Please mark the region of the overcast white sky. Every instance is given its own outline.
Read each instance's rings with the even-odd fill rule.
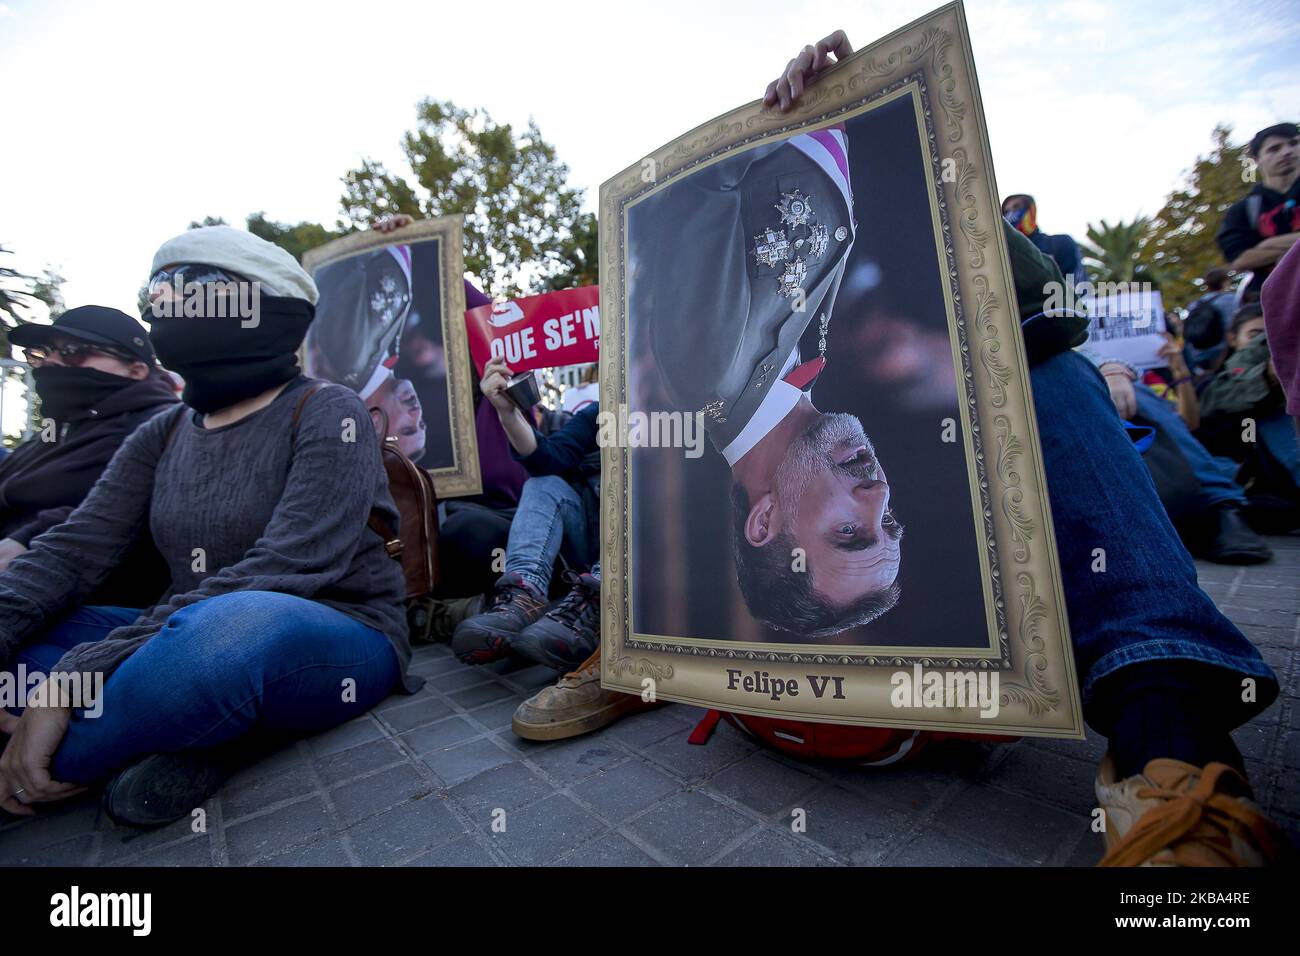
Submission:
[[[18,253],[15,264],[31,273],[50,263],[65,272],[67,304],[99,303],[131,311],[156,247],[195,219],[217,214],[236,225],[256,209],[279,221],[335,221],[343,173],[368,155],[403,170],[398,140],[413,124],[415,103],[425,95],[487,109],[497,120],[523,123],[533,115],[594,207],[602,180],[701,122],[755,97],[801,45],[842,26],[859,47],[937,6],[936,0],[604,0],[600,2],[242,2],[9,2],[0,5],[0,243]],[[1230,3],[1115,0],[969,0],[966,6],[1000,191],[1034,193],[1045,230],[1083,235],[1086,223],[1152,213],[1198,154],[1207,151],[1215,123],[1230,123],[1239,142],[1260,127],[1300,115],[1300,0],[1234,0]]]

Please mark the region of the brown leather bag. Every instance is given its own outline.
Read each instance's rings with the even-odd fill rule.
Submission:
[[[407,602],[430,595],[438,581],[437,535],[438,531],[437,500],[433,482],[427,471],[419,466],[400,450],[398,436],[389,435],[387,414],[380,408],[371,408],[372,415],[377,413],[381,421],[376,432],[381,435],[381,455],[388,478],[390,492],[400,514],[399,533],[394,533],[382,516],[373,511],[367,524],[383,538],[387,552],[402,562]]]
[[[395,529],[379,510],[372,510],[367,523],[369,528],[379,535],[389,556],[401,563],[405,582],[408,617],[413,636],[422,636],[429,626],[429,602],[438,578],[437,536],[438,532],[437,500],[431,476],[400,450],[397,437],[388,435],[388,419],[382,409],[369,409],[381,417],[376,429],[381,436],[381,455],[389,483],[389,489],[399,513],[399,525]],[[306,402],[321,386],[312,384],[299,400],[293,415],[294,434]]]

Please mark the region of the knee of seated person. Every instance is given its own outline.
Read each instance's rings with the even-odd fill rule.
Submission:
[[[261,591],[240,591],[212,597],[181,609],[170,616],[164,630],[198,632],[205,656],[228,660],[274,643],[300,639],[305,631],[301,625],[302,599],[275,592]]]
[[[1067,350],[1051,356],[1030,366],[1030,380],[1035,390],[1060,390],[1060,394],[1051,394],[1050,399],[1062,399],[1072,394],[1076,399],[1082,390],[1090,388],[1109,404],[1109,390],[1099,369],[1088,358],[1073,350]],[[1041,414],[1043,407],[1035,395],[1036,405]]]
[[[558,476],[549,475],[529,478],[524,485],[521,497],[530,497],[541,496],[552,499],[557,499],[571,492],[571,487],[566,480]]]

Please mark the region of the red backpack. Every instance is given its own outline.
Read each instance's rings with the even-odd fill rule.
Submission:
[[[988,742],[1010,742],[1020,739],[1002,736],[854,726],[764,717],[709,710],[688,739],[691,744],[705,744],[722,718],[770,748],[804,759],[822,759],[854,762],[864,766],[884,766],[905,762],[915,757],[929,742],[948,739]]]

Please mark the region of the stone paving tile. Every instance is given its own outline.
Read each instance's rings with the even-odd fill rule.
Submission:
[[[935,822],[944,832],[972,842],[994,852],[1006,854],[1019,862],[1046,863],[1065,845],[1072,846],[1080,829],[1089,825],[1089,815],[1063,811],[1034,800],[991,787],[981,785],[964,789],[941,808]]]
[[[211,836],[205,834],[184,842],[161,848],[148,854],[126,860],[122,865],[136,867],[188,867],[211,866],[213,861]]]
[[[476,775],[500,766],[515,758],[491,738],[480,738],[457,746],[424,754],[422,759],[441,779],[447,786],[451,787]]]
[[[708,788],[726,796],[762,815],[769,815],[791,804],[796,798],[817,786],[817,779],[780,762],[766,753],[756,752],[709,778]]]
[[[640,867],[657,866],[658,862],[619,833],[608,833],[580,846],[568,855],[556,861],[556,865],[564,866],[619,867],[635,866]]]
[[[465,834],[464,826],[436,794],[422,799],[409,801],[381,814],[367,818],[346,831],[361,865],[389,865],[409,860],[431,849],[457,840]]]
[[[225,832],[230,864],[241,865],[304,843],[332,829],[331,821],[323,801],[316,796],[308,800],[286,806],[274,811],[233,824]]]
[[[572,791],[581,801],[591,806],[607,820],[618,823],[646,809],[680,788],[678,781],[657,768],[640,760],[632,759],[606,770],[602,770],[573,787]]]
[[[369,742],[348,750],[342,751],[314,761],[314,768],[325,785],[333,785],[407,759],[403,753],[392,739],[386,738]]]
[[[505,832],[491,833],[494,844],[502,849],[513,862],[529,865],[545,864],[576,845],[584,842],[607,828],[599,819],[562,794],[555,794],[522,810],[509,811],[505,819]]]
[[[981,867],[1014,865],[1015,860],[972,842],[934,829],[929,829],[920,834],[886,858],[885,866]]]
[[[520,762],[511,762],[477,775],[450,789],[450,795],[477,822],[484,827],[490,826],[492,812],[498,808],[510,811],[537,801],[554,793],[553,787]]]
[[[187,866],[220,864],[281,866],[553,864],[579,866],[682,864],[759,865],[1094,865],[1102,853],[1101,840],[1088,829],[1093,777],[1106,742],[1094,734],[1083,741],[1031,739],[1005,744],[934,743],[908,766],[880,768],[806,763],[765,750],[724,722],[704,747],[685,741],[704,710],[675,704],[636,714],[593,736],[542,744],[518,740],[508,728],[518,702],[556,679],[555,671],[505,662],[474,668],[461,665],[442,644],[416,647],[412,670],[428,679],[417,695],[392,695],[370,714],[302,742],[258,743],[259,753],[203,808],[208,831],[195,834],[190,817],[153,832],[117,827],[100,811],[96,795],[82,796],[35,819],[15,821],[0,813],[0,864]],[[1278,558],[1271,564],[1242,568],[1197,564],[1202,583],[1276,670],[1284,684],[1279,702],[1235,734],[1262,805],[1295,839],[1300,836],[1300,538],[1270,539]],[[493,832],[497,809],[504,811],[505,833]],[[790,829],[798,808],[805,832]]]
[[[830,850],[839,861],[856,865],[873,865],[895,844],[904,838],[915,822],[915,817],[881,803],[871,802],[859,794],[827,783],[801,800],[801,808],[805,811],[803,836]]]
[[[404,866],[423,867],[462,867],[494,866],[498,865],[494,858],[471,837],[464,837],[439,848],[430,850],[403,864]]]
[[[115,826],[106,816],[103,821],[107,828],[102,835],[99,860],[100,864],[114,864],[125,859],[142,856],[149,856],[166,851],[167,845],[192,839],[195,834],[193,818],[185,818],[163,827],[150,830],[139,830],[132,828]],[[213,818],[210,812],[207,817]]]
[[[315,789],[316,776],[312,767],[305,762],[284,773],[260,778],[249,783],[232,785],[228,783],[221,791],[223,814],[228,821],[234,821],[285,800],[302,797]]]
[[[627,829],[647,843],[659,848],[672,861],[679,864],[700,865],[719,852],[731,841],[755,825],[751,819],[697,791],[684,791],[673,795],[628,825]]]
[[[627,756],[627,752],[611,741],[606,741],[599,735],[591,735],[562,741],[547,746],[543,749],[524,749],[524,753],[549,776],[564,784],[574,783],[589,777]]]
[[[434,790],[433,785],[410,764],[400,764],[335,788],[330,794],[340,818],[345,825],[349,825],[404,801],[426,797]]]
[[[429,724],[449,716],[453,713],[451,706],[443,700],[430,697],[382,711],[382,718],[395,733],[400,733]]]
[[[252,865],[272,867],[323,866],[329,867],[350,866],[350,860],[341,842],[326,836],[312,842],[291,848],[286,852],[274,856],[261,858]]]
[[[719,866],[761,867],[777,866],[784,867],[805,866],[826,867],[835,865],[833,860],[817,853],[807,845],[795,841],[770,829],[763,829],[752,838],[718,860]]]

